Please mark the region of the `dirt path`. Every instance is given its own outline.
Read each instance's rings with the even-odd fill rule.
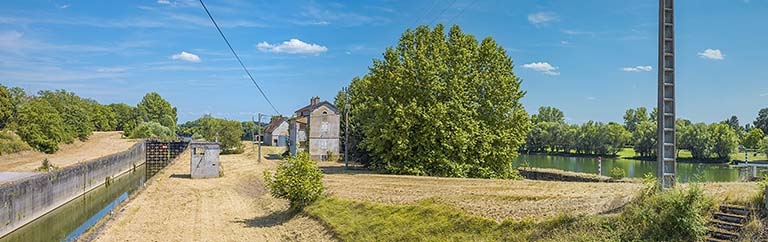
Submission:
[[[261,178],[264,170],[276,168],[276,161],[265,160],[259,164],[251,149],[247,148],[245,154],[220,156],[224,177],[212,179],[187,179],[189,172],[188,153],[182,154],[183,158],[156,175],[148,186],[131,201],[108,223],[97,237],[96,241],[332,241],[331,236],[319,222],[303,216],[289,214],[287,201],[271,197],[265,188]],[[277,153],[266,148],[264,154]]]
[[[0,171],[9,171],[32,172],[41,165],[42,160],[46,158],[54,165],[61,167],[69,166],[77,163],[128,150],[131,146],[135,144],[136,140],[122,139],[120,132],[94,132],[86,142],[75,141],[74,143],[60,145],[60,150],[53,154],[47,154],[35,151],[25,151],[13,154],[4,155],[0,156]]]

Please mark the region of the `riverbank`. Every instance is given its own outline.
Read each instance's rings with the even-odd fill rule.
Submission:
[[[640,156],[635,152],[633,148],[624,148],[615,155],[608,154],[604,155],[586,154],[579,154],[571,152],[536,152],[530,153],[526,152],[522,152],[519,154],[534,155],[543,155],[567,157],[590,158],[598,159],[599,156],[604,159],[608,158],[613,159],[623,159],[645,161],[655,161],[657,157],[648,157]],[[734,161],[742,161],[746,158],[744,153],[734,153],[730,154],[728,159],[724,160],[715,158],[703,159],[694,159],[689,150],[680,150],[677,155],[677,161],[685,163],[697,163],[720,164],[725,164]],[[762,162],[768,163],[768,157],[765,153],[757,152],[748,152],[747,156],[749,161]]]

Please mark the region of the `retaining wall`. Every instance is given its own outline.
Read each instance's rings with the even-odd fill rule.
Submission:
[[[136,144],[129,150],[119,153],[99,158],[49,173],[43,173],[12,182],[3,184],[0,188],[0,237],[4,236],[9,233],[85,193],[109,181],[114,177],[132,169],[144,163],[145,159],[145,145],[143,141]]]

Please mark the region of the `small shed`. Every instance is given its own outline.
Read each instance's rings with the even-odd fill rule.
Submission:
[[[221,171],[221,167],[219,162],[220,144],[216,142],[192,142],[190,145],[191,152],[190,171],[191,178],[195,179],[200,178],[213,178],[220,177]]]

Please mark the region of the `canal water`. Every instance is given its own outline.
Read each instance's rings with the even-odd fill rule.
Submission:
[[[89,228],[110,212],[121,202],[127,199],[129,195],[143,185],[146,180],[145,165],[140,165],[134,170],[129,171],[113,179],[111,183],[107,185],[102,185],[80,196],[45,215],[24,226],[0,239],[0,242],[5,241],[73,241],[81,235]]]
[[[739,181],[745,179],[752,172],[742,168],[736,168],[726,164],[698,163],[689,163],[677,162],[677,177],[679,182],[718,182]],[[591,157],[574,157],[539,155],[528,155],[522,154],[517,157],[513,163],[514,167],[527,166],[541,168],[549,168],[576,172],[598,174],[598,162],[597,158]],[[610,170],[616,167],[622,168],[625,172],[626,177],[641,178],[647,173],[656,174],[657,164],[655,161],[644,161],[628,159],[612,158],[603,158],[601,175],[610,176]],[[758,175],[768,174],[765,170],[759,170]]]

